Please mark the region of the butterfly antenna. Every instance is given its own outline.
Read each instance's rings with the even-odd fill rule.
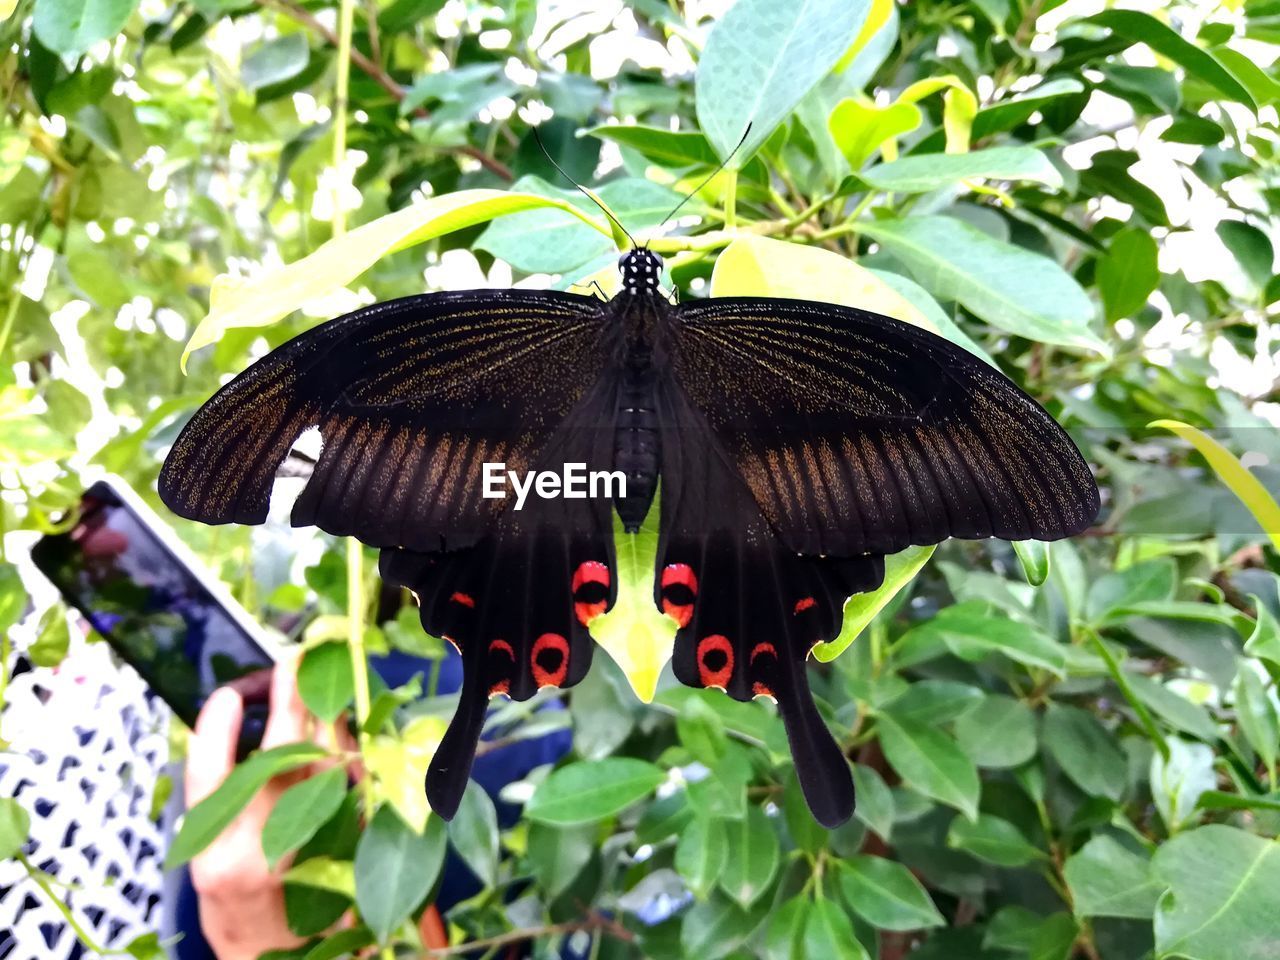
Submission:
[[[608,218],[629,240],[634,250],[640,248],[634,238],[601,200],[596,197],[592,192],[573,179],[557,162],[544,145],[536,126],[531,127],[531,131],[538,146],[555,169],[578,190],[599,207]]]
[[[721,172],[741,147],[745,141],[751,129],[752,124],[748,123],[741,138],[738,143],[726,158],[692,191],[684,197],[662,222],[662,226],[672,220],[682,207],[701,191],[711,180]]]

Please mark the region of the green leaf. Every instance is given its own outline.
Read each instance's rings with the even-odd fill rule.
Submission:
[[[468,782],[457,812],[447,829],[449,839],[455,849],[479,880],[488,887],[492,887],[496,882],[499,854],[499,829],[495,807],[487,792],[473,780]]]
[[[845,901],[862,917],[879,929],[898,931],[914,930],[944,925],[944,920],[920,883],[906,866],[893,860],[867,855],[856,855],[843,862],[837,862],[838,878]]]
[[[736,169],[745,164],[810,90],[829,73],[856,38],[870,8],[870,0],[800,0],[782,5],[769,0],[738,0],[713,27],[700,56],[695,84],[696,110],[699,126],[722,159],[728,158],[751,124],[746,140],[732,161]]]
[[[1104,305],[1107,320],[1112,321],[1133,315],[1145,306],[1149,297],[1158,286],[1160,275],[1158,267],[1158,246],[1148,231],[1134,228],[1122,231],[1112,238],[1108,246],[1106,255],[1100,258],[1097,265],[1097,281]]]
[[[874,166],[857,174],[862,181],[881,190],[900,193],[924,193],[963,180],[1001,180],[1038,182],[1056,190],[1062,187],[1062,176],[1041,150],[1024,146],[1006,146],[960,153],[939,153],[917,154]]]
[[[30,818],[26,810],[13,797],[0,798],[0,862],[12,859],[26,843],[30,833]]]
[[[305,955],[303,960],[337,960],[341,958],[359,956],[361,950],[376,943],[374,935],[367,927],[358,926],[335,932],[313,947]]]
[[[858,939],[851,920],[838,903],[826,898],[819,898],[809,908],[803,936],[804,956],[819,958],[839,958],[843,960],[868,960],[868,955],[865,948]]]
[[[268,817],[262,829],[262,848],[269,864],[273,868],[280,859],[303,845],[337,812],[347,792],[347,772],[339,765],[289,787],[280,797]]]
[[[1023,702],[1001,695],[992,694],[986,697],[974,708],[958,718],[954,729],[956,738],[961,748],[978,766],[992,768],[1010,768],[1019,766],[1032,758],[1036,751],[1036,730],[1034,714]]]
[[[1274,248],[1271,240],[1265,232],[1249,223],[1235,220],[1223,220],[1217,227],[1217,234],[1239,263],[1247,279],[1260,291],[1275,274],[1272,268],[1275,256]]]
[[[526,806],[525,813],[531,819],[555,825],[569,825],[593,822],[618,813],[653,792],[665,779],[665,773],[659,768],[642,760],[618,757],[595,761],[576,762],[554,771],[536,790]]]
[[[246,89],[253,91],[289,80],[303,71],[311,58],[306,34],[299,32],[286,35],[264,43],[244,58],[241,67],[241,80]]]
[[[959,810],[972,820],[976,817],[980,785],[976,768],[955,743],[937,728],[912,721],[898,720],[888,713],[880,713],[877,724],[885,756],[904,781],[915,790]]]
[[[492,222],[475,242],[474,248],[488,252],[525,272],[567,273],[590,262],[609,257],[617,248],[611,235],[602,235],[583,222],[567,217],[558,209],[542,209],[516,213]],[[596,194],[632,232],[659,224],[682,198],[668,188],[647,180],[627,178],[608,182]],[[515,183],[515,189],[554,197],[580,211],[584,217],[598,209],[594,203],[577,192],[552,187],[535,178],[527,177]]]
[[[846,601],[840,634],[833,641],[817,644],[812,651],[813,658],[821,662],[830,662],[847,649],[881,610],[914,578],[927,562],[936,548],[932,546],[914,546],[886,558],[884,580],[879,587],[868,593],[855,594]]]
[[[920,216],[859,223],[859,230],[880,243],[903,262],[921,284],[940,299],[957,301],[992,326],[1035,341],[1087,348],[1109,356],[1109,348],[1090,328],[1094,308],[1080,285],[1053,260],[1001,241],[958,219],[941,216]]]
[[[126,944],[124,948],[126,954],[138,960],[169,960],[169,952],[160,940],[159,934],[152,932],[137,936]]]
[[[442,235],[514,213],[552,206],[581,220],[606,236],[612,236],[609,225],[561,199],[527,193],[474,189],[434,197],[376,219],[332,239],[305,258],[249,282],[223,276],[214,281],[209,314],[199,323],[182,355],[183,370],[191,353],[204,346],[218,342],[228,329],[268,326],[300,307],[303,303],[343,288],[388,254]]]
[[[326,642],[307,650],[298,667],[298,685],[299,695],[309,711],[325,723],[332,723],[344,709],[350,705],[354,696],[354,680],[349,650],[345,642]]]
[[[38,0],[34,9],[33,28],[41,43],[51,51],[69,57],[79,56],[100,41],[112,39],[122,30],[138,4],[138,0]]]
[[[923,114],[914,104],[897,102],[883,107],[861,98],[847,98],[834,107],[828,119],[828,127],[834,142],[855,172],[878,150],[887,155],[896,155],[896,140],[919,127],[923,121]],[[859,178],[852,178],[846,182],[855,188],[863,181]]]
[[[1076,707],[1050,703],[1044,719],[1043,738],[1046,749],[1072,781],[1088,794],[1119,800],[1124,793],[1128,777],[1128,765],[1112,734],[1089,712]]]
[[[1280,712],[1274,696],[1255,671],[1250,661],[1242,660],[1234,688],[1234,693],[1237,722],[1241,731],[1268,770],[1274,770],[1280,745]]]
[[[1253,599],[1256,612],[1255,625],[1245,645],[1244,649],[1247,654],[1267,661],[1274,667],[1280,667],[1280,626],[1264,602],[1254,594]]]
[[[1142,43],[1181,66],[1190,74],[1212,86],[1228,98],[1237,100],[1256,112],[1257,104],[1248,89],[1209,52],[1188,41],[1170,27],[1149,14],[1132,10],[1108,10],[1090,17],[1087,21],[1109,28],[1113,33],[1132,43]]]
[[[1244,504],[1253,515],[1276,549],[1280,549],[1280,504],[1251,472],[1229,451],[1206,433],[1185,423],[1174,420],[1156,420],[1149,427],[1167,429],[1193,445],[1218,477]]]
[[[697,900],[704,900],[715,887],[726,861],[728,853],[728,839],[725,821],[718,817],[708,816],[696,816],[680,834],[675,853],[675,868]]]
[[[284,876],[285,882],[335,894],[349,901],[355,901],[355,883],[354,866],[351,861],[324,856],[314,856],[302,861],[289,869]]]
[[[1007,820],[984,813],[974,823],[958,817],[954,820],[947,837],[948,846],[971,854],[981,860],[1003,867],[1019,867],[1043,858],[1045,854],[1029,842],[1019,829]]]
[[[1273,960],[1275,954],[1276,920],[1275,891],[1280,888],[1280,843],[1226,825],[1211,825],[1173,837],[1155,853],[1151,868],[1168,889],[1158,903],[1154,924],[1157,957],[1189,957],[1198,960]]]
[[[1099,835],[1092,838],[1065,862],[1064,876],[1071,890],[1076,914],[1082,917],[1108,916],[1150,920],[1164,887],[1151,873],[1149,857],[1139,854],[1107,835]]]
[[[883,704],[897,719],[935,725],[951,722],[976,707],[983,700],[983,693],[978,687],[956,681],[925,679],[909,684],[901,694],[892,698]]]
[[[676,621],[660,612],[653,603],[661,493],[660,487],[639,531],[627,534],[617,513],[613,512],[616,575],[618,582],[617,599],[610,611],[591,620],[589,629],[592,639],[608,653],[621,669],[639,699],[646,704],[653,701],[662,669],[671,658],[677,626]]]
[[[166,856],[165,869],[172,869],[186,862],[206,848],[244,808],[267,782],[275,777],[328,756],[327,751],[313,743],[293,743],[258,752],[233,769],[221,786],[187,812]]]
[[[37,632],[37,636],[27,652],[32,662],[37,666],[49,668],[58,666],[63,660],[68,652],[70,641],[70,632],[65,608],[60,603],[48,609],[41,618]]]
[[[749,932],[747,915],[744,910],[731,900],[717,893],[705,900],[694,904],[683,916],[680,939],[686,957],[697,957],[701,960],[715,960],[728,954],[741,944]]]
[[[1030,936],[1028,955],[1029,960],[1068,960],[1079,932],[1079,928],[1074,918],[1065,913],[1056,913],[1044,919]]]
[[[361,838],[355,854],[355,899],[360,915],[380,943],[385,943],[394,931],[423,901],[438,877],[445,853],[446,835],[443,821],[436,817],[429,818],[425,833],[421,836],[403,822],[390,804],[384,804],[378,809]]]
[[[955,655],[971,662],[977,662],[993,654],[999,654],[1028,667],[1046,670],[1063,677],[1066,667],[1066,653],[1063,646],[1034,627],[1002,617],[987,615],[981,602],[969,602],[948,608],[932,619],[908,632],[900,642],[905,646],[912,635],[919,635],[940,641]]]
[[[805,895],[798,895],[786,901],[772,913],[765,931],[763,949],[764,960],[792,960],[803,955],[802,951],[811,910],[810,902]],[[836,956],[836,954],[822,954],[826,956]]]
[[[1050,543],[1033,540],[1025,541],[1013,541],[1012,545],[1020,561],[1024,575],[1028,583],[1033,586],[1041,586],[1048,578],[1051,567]]]
[[[587,133],[598,138],[606,139],[636,150],[647,158],[668,167],[678,168],[696,165],[714,166],[719,163],[719,158],[703,134],[697,132],[677,131],[635,124],[609,124],[591,128]]]
[[[855,816],[884,840],[890,841],[895,814],[893,795],[881,776],[874,768],[854,763],[853,768],[853,777],[857,801],[855,807]]]
[[[750,906],[764,893],[777,870],[780,854],[778,840],[769,818],[760,807],[750,806],[743,818],[728,823],[726,829],[728,846],[727,853],[719,879],[721,888],[745,908]]]
[[[0,562],[0,633],[6,632],[21,619],[28,600],[28,594],[16,567],[7,563]]]
[[[544,891],[553,898],[563,892],[589,862],[596,847],[597,829],[594,824],[560,828],[534,821],[529,824],[527,856],[535,879]]]
[[[781,800],[783,817],[792,843],[798,848],[814,856],[830,843],[829,831],[816,821],[805,799],[802,787],[796,774],[792,772],[786,779]],[[862,797],[858,795],[858,804],[862,803]]]

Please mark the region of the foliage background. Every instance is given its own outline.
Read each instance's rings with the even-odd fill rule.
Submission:
[[[902,591],[858,608],[859,642],[811,675],[822,706],[856,764],[858,817],[831,834],[815,826],[799,798],[774,710],[680,688],[664,677],[652,705],[642,705],[608,656],[554,715],[504,707],[517,738],[569,723],[575,754],[510,791],[526,817],[498,837],[491,801],[475,789],[448,830],[420,806],[420,769],[452,703],[414,690],[365,692],[344,641],[352,608],[360,647],[433,651],[407,608],[376,624],[373,585],[349,591],[343,547],[322,537],[180,525],[181,532],[250,609],[307,644],[303,695],[326,718],[357,702],[370,781],[349,799],[338,777],[311,788],[266,842],[288,855],[291,920],[316,937],[355,900],[364,923],[310,954],[330,957],[375,941],[416,950],[411,918],[429,898],[445,844],[453,844],[487,888],[447,917],[455,940],[530,941],[539,956],[567,937],[599,956],[793,957],[1270,958],[1278,953],[1280,596],[1269,490],[1280,488],[1274,360],[1277,52],[1280,6],[1270,0],[1106,8],[1100,3],[808,1],[796,4],[630,1],[604,12],[589,4],[410,0],[327,2],[20,0],[0,27],[5,120],[0,130],[0,477],[7,562],[0,569],[5,669],[16,646],[47,670],[68,648],[62,609],[29,611],[16,566],[25,545],[77,497],[82,472],[107,467],[146,491],[183,416],[263,349],[359,303],[445,287],[568,284],[610,267],[617,249],[597,210],[560,183],[529,135],[532,121],[566,170],[592,184],[634,232],[650,227],[756,122],[735,164],[685,209],[696,215],[654,241],[683,297],[747,288],[845,297],[926,323],[990,356],[1063,421],[1098,468],[1107,503],[1097,529],[1054,547],[946,543]],[[301,295],[272,273],[353,226],[411,207],[418,212],[359,236],[368,271],[302,273]],[[235,812],[226,794],[191,815],[170,859],[189,857]],[[0,856],[20,855],[27,815],[15,801],[0,802]],[[242,785],[313,758],[288,749],[247,763]],[[464,193],[447,212],[426,200],[484,188],[537,195],[510,202]],[[178,360],[212,300],[211,346]],[[719,253],[735,239],[733,266],[711,276]],[[748,234],[788,242],[786,253],[741,240]],[[356,840],[358,805],[381,808]]]

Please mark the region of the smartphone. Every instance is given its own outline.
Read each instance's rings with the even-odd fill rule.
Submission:
[[[246,701],[237,752],[243,757],[260,743],[266,720],[268,684],[249,675],[269,672],[280,650],[155,513],[123,481],[113,477],[96,482],[83,494],[76,523],[66,532],[43,537],[31,551],[35,564],[65,598],[186,724],[192,727],[205,700],[218,686],[235,681]]]

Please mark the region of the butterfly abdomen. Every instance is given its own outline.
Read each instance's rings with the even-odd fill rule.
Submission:
[[[614,423],[614,468],[625,475],[625,495],[615,497],[615,506],[626,530],[631,533],[638,530],[652,502],[657,486],[661,449],[656,408],[656,374],[648,363],[632,363],[625,366],[617,401]]]

